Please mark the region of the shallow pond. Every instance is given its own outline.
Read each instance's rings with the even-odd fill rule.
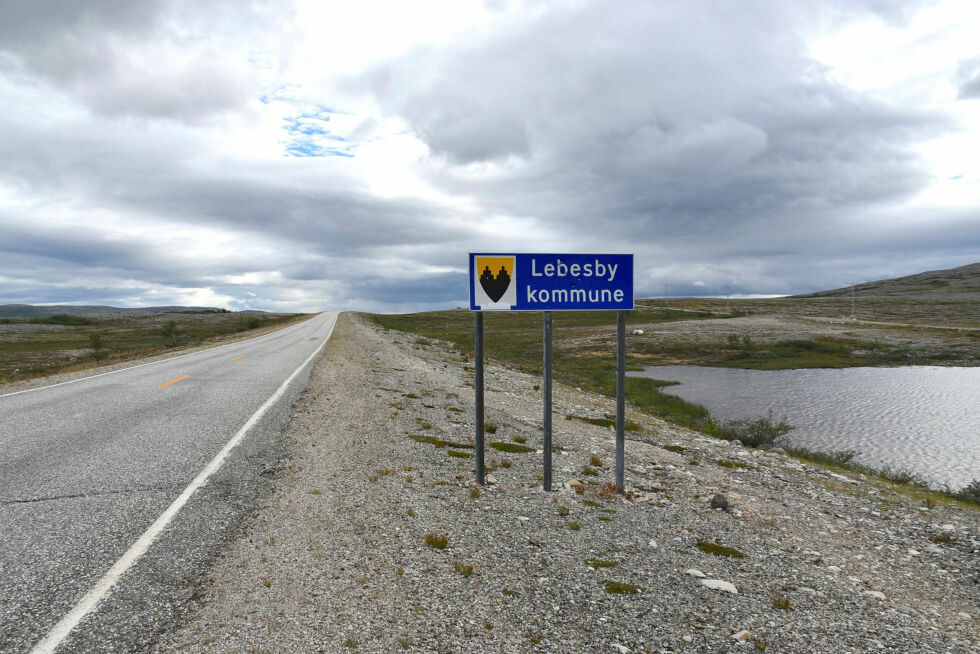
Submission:
[[[857,450],[861,453],[855,460],[865,464],[911,470],[937,486],[947,484],[956,489],[980,477],[980,368],[918,366],[887,368],[807,369],[768,371],[689,366],[655,366],[629,375],[682,382],[662,389],[685,400],[704,405],[717,419],[754,418],[765,415],[770,409],[795,427],[788,437],[792,444],[822,451]]]

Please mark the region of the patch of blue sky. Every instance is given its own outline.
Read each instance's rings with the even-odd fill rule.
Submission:
[[[350,158],[354,156],[353,150],[354,146],[344,137],[332,133],[328,125],[334,112],[329,107],[317,106],[290,117],[284,118],[284,129],[291,138],[283,142],[287,155],[297,157],[319,157],[338,156]],[[328,143],[347,144],[343,146]]]
[[[311,139],[305,139],[299,138],[284,143],[287,155],[294,157],[323,157],[336,156],[348,158],[353,158],[354,154],[344,149],[326,146],[320,144]]]

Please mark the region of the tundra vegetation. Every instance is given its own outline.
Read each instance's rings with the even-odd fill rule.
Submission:
[[[855,294],[855,319],[851,319],[851,293],[842,291],[820,296],[745,300],[701,298],[637,300],[635,310],[627,313],[627,368],[635,370],[655,364],[683,364],[764,369],[907,365],[980,365],[980,317],[976,310],[980,284],[970,281],[962,293],[914,295],[878,296]],[[875,474],[897,483],[925,486],[924,482],[908,471],[870,469],[854,462],[856,452],[825,453],[790,447],[783,438],[793,427],[772,414],[752,420],[718,421],[704,407],[662,392],[674,381],[631,377],[626,380],[627,399],[638,410],[712,436],[764,448],[780,445],[791,455],[828,467]],[[554,378],[560,383],[615,396],[615,319],[612,312],[555,312],[552,317]],[[535,375],[542,372],[541,342],[542,318],[538,312],[488,312],[484,314],[486,356]],[[397,315],[372,315],[372,319],[383,327],[450,342],[466,357],[473,357],[473,317],[467,309]],[[973,503],[980,501],[980,479],[955,493],[946,488],[946,494]],[[569,417],[602,426],[614,423],[612,418]],[[944,282],[928,279],[926,290]]]
[[[222,311],[203,311],[140,313],[122,311],[89,315],[61,314],[43,317],[5,317],[0,320],[0,384],[82,369],[103,363],[115,363],[139,357],[157,354],[172,348],[196,345],[216,338],[289,323],[307,318],[308,314],[245,314]]]

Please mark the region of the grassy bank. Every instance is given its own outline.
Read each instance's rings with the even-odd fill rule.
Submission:
[[[734,334],[712,341],[700,340],[696,342],[667,340],[654,343],[644,342],[632,344],[630,350],[634,357],[648,364],[669,364],[676,363],[765,370],[809,368],[838,368],[864,366],[906,365],[918,363],[910,353],[909,348],[853,338],[840,338],[820,336],[808,339],[787,339],[769,343],[757,343],[751,336]],[[930,357],[929,363],[941,363],[945,358]]]
[[[553,314],[554,376],[560,383],[615,396],[615,349],[607,334],[614,329],[615,318],[608,312],[573,312]],[[773,344],[759,349],[747,338],[723,340],[718,346],[732,366],[771,369],[883,364],[899,362],[905,354],[859,340],[822,338]],[[662,392],[663,388],[678,382],[643,378],[626,378],[626,393],[630,403],[641,411],[714,437],[739,441],[754,447],[775,445],[792,427],[770,416],[750,421],[718,421],[703,407]],[[542,316],[536,313],[487,313],[485,317],[485,355],[529,373],[542,373]],[[980,480],[959,492],[933,490],[907,470],[875,469],[854,462],[855,452],[826,453],[786,447],[790,455],[833,470],[857,472],[897,485],[903,493],[920,495],[924,502],[959,500],[976,506],[980,501]],[[458,310],[412,314],[368,316],[382,327],[447,341],[472,357],[473,343],[473,316],[469,311]],[[682,311],[663,311],[642,308],[629,314],[626,325],[646,325],[679,320],[732,318],[737,315],[700,311],[694,316]],[[650,363],[650,352],[633,341],[627,352],[627,368],[638,369]],[[702,346],[701,358],[718,359],[711,348]],[[659,356],[673,356],[669,351]]]
[[[202,311],[145,314],[135,313],[83,316],[64,314],[40,318],[0,318],[0,383],[17,381],[155,354],[174,348],[199,344],[215,338],[285,324],[303,319],[303,314],[246,314],[227,312]]]
[[[553,314],[553,341],[556,345],[553,357],[554,378],[561,383],[610,395],[615,395],[615,355],[607,344],[591,342],[597,329],[615,330],[615,316],[608,312],[569,312]],[[514,365],[527,372],[540,374],[542,370],[542,316],[537,313],[487,313],[484,318],[485,352],[488,357]],[[642,410],[669,420],[675,423],[709,433],[717,433],[717,424],[705,408],[663,393],[660,389],[675,382],[638,378],[628,378],[626,391],[632,403]],[[473,349],[473,315],[467,311],[444,311],[414,314],[390,315],[370,315],[371,319],[384,327],[448,341],[460,350],[471,353]],[[693,319],[689,312],[676,311],[640,310],[629,313],[626,325],[645,324]],[[699,311],[693,318],[702,320],[732,316]],[[640,358],[631,355],[626,363],[629,368],[640,369],[645,362]],[[563,342],[585,339],[581,348],[559,347]]]

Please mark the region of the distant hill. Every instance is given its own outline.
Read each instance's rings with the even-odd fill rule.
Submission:
[[[854,293],[863,296],[893,296],[897,295],[920,296],[954,296],[963,300],[965,295],[975,295],[980,299],[980,262],[955,268],[932,271],[896,278],[863,283],[847,287],[793,296],[797,298],[838,297],[850,296],[853,288]]]
[[[225,310],[211,307],[162,306],[154,307],[132,308],[123,308],[100,305],[61,305],[41,306],[22,304],[6,304],[0,306],[0,318],[24,318],[47,317],[61,314],[93,316],[98,315],[128,313],[142,314],[149,313],[199,312],[225,312]]]

